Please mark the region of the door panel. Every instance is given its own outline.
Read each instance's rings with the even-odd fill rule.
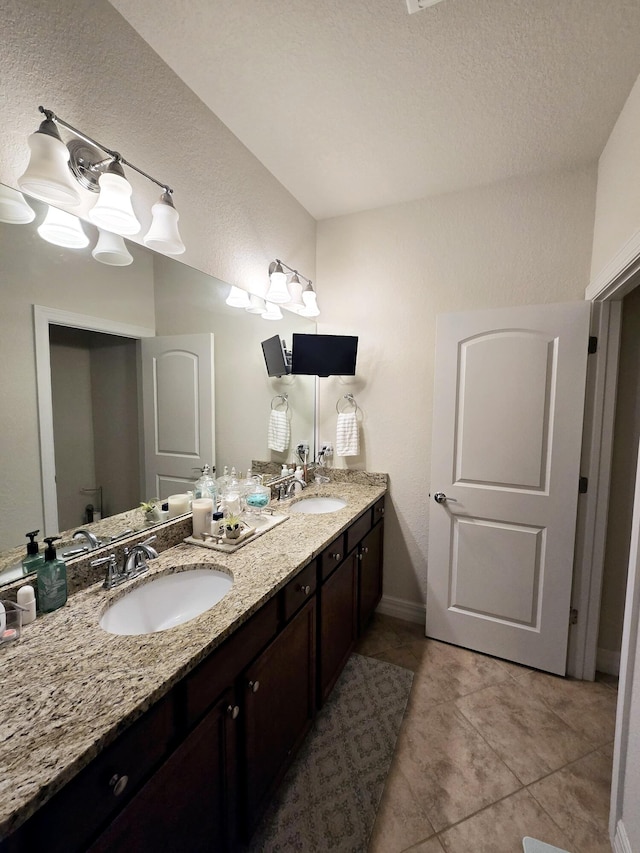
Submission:
[[[215,465],[214,384],[213,334],[198,334],[149,338],[141,341],[143,390],[145,482],[146,496],[164,498],[173,493],[181,493],[191,487],[196,477],[196,469],[206,464]]]
[[[565,672],[579,471],[590,305],[581,302],[443,315],[438,319],[434,404],[431,493],[443,492],[449,500],[430,503],[427,615],[428,636],[560,674]]]

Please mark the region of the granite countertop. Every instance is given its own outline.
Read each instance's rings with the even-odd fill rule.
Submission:
[[[291,514],[289,519],[230,555],[183,543],[169,549],[150,562],[150,572],[109,592],[98,582],[70,596],[66,605],[24,627],[20,640],[1,647],[2,691],[0,765],[0,839],[11,833],[134,721],[256,611],[386,491],[386,475],[363,475],[354,479],[309,486],[301,497],[320,494],[343,497],[348,505],[339,511],[319,515]],[[216,568],[233,575],[233,587],[219,603],[191,621],[162,632],[138,636],[119,636],[106,633],[97,624],[104,610],[119,597],[154,576],[197,566]],[[275,505],[284,512],[295,499]]]

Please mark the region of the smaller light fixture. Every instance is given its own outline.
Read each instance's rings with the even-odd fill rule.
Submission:
[[[266,307],[265,300],[261,297],[255,294],[251,294],[249,304],[246,308],[246,311],[253,314],[264,315],[267,309]]]
[[[248,308],[250,304],[249,294],[242,289],[232,285],[230,291],[225,301],[227,305],[237,308]]]
[[[38,233],[45,241],[65,248],[78,249],[85,248],[89,243],[89,239],[83,229],[80,220],[74,214],[50,206],[43,222],[37,229]]]
[[[304,308],[299,311],[300,315],[309,318],[319,316],[320,312],[317,303],[317,298],[310,281],[302,294],[302,299],[304,303]]]
[[[281,320],[283,316],[281,311],[278,305],[271,303],[268,300],[266,303],[266,311],[262,314],[262,318],[266,320]]]
[[[130,236],[138,233],[141,226],[134,213],[131,201],[132,187],[125,177],[123,168],[118,160],[113,160],[98,179],[99,195],[95,205],[89,212],[88,217],[96,226],[123,236]]]
[[[31,152],[29,163],[26,170],[18,180],[20,189],[38,199],[55,204],[77,205],[80,201],[80,195],[73,181],[68,167],[69,159],[69,150],[60,137],[57,127],[51,116],[45,113],[46,117],[41,123],[38,130],[29,136],[28,141]]]
[[[32,221],[35,217],[35,212],[26,201],[22,193],[0,184],[0,222],[11,224],[26,224]]]
[[[152,207],[152,222],[148,232],[143,239],[146,246],[167,254],[176,255],[184,253],[186,248],[180,236],[178,229],[179,215],[174,206],[171,192],[166,188],[159,200]]]
[[[130,265],[133,261],[133,257],[129,252],[122,236],[100,229],[97,244],[92,251],[92,257],[97,261],[110,266],[125,266]]]
[[[287,285],[287,276],[284,271],[280,260],[270,263],[269,271],[270,285],[265,297],[267,301],[272,303],[281,304],[289,302],[291,297]]]
[[[301,311],[305,306],[302,296],[303,290],[303,285],[296,270],[294,272],[288,284],[291,307],[297,311]]]

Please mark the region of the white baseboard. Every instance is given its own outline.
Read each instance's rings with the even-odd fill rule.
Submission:
[[[426,617],[426,608],[424,604],[409,601],[391,596],[383,596],[376,610],[379,613],[419,624],[425,625]]]
[[[615,836],[613,842],[613,848],[616,853],[633,853],[624,825],[621,820],[617,823]]]
[[[597,649],[596,664],[596,670],[614,676],[619,676],[620,672],[620,663],[621,653],[599,648]]]

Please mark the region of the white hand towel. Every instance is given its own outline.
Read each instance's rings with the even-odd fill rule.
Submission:
[[[275,410],[271,410],[268,431],[268,445],[269,449],[280,452],[284,452],[289,448],[290,438],[290,425],[288,420],[286,411]]]
[[[359,455],[359,429],[356,412],[347,412],[338,414],[337,422],[336,443],[336,453],[340,456],[355,456]]]

